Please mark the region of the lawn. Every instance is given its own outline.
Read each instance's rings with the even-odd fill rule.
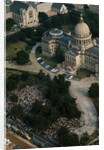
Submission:
[[[60,27],[64,30],[66,30],[73,31],[75,26],[70,24],[68,25],[64,25]]]
[[[23,73],[20,71],[16,70],[6,69],[6,78],[7,78],[13,74],[21,75]]]
[[[7,60],[12,58],[15,57],[17,52],[23,49],[25,49],[25,48],[27,45],[25,42],[19,41],[18,42],[9,44],[6,45],[6,58]]]
[[[43,61],[45,61],[46,64],[51,66],[52,67],[57,67],[57,63],[51,59],[47,58],[43,56],[41,57]]]
[[[78,70],[77,73],[76,77],[80,79],[88,77],[91,77],[89,76],[93,73],[92,72],[86,69],[81,68],[81,69]]]

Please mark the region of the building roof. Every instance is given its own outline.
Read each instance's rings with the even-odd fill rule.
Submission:
[[[63,42],[68,43],[68,42],[73,40],[72,36],[63,36],[58,40],[61,40]]]
[[[35,2],[29,2],[31,1],[28,2],[26,3],[30,5],[34,7],[32,8],[36,8],[36,6]]]
[[[92,47],[87,50],[87,51],[91,53],[95,54],[99,56],[99,47]]]
[[[70,50],[65,53],[69,54],[68,53],[73,55],[74,53],[75,56],[79,55],[78,50],[75,48],[71,48]]]
[[[52,8],[61,9],[61,8],[63,4],[64,3],[53,3],[52,6]]]
[[[18,1],[14,1],[12,5],[11,3],[10,9],[11,11],[17,14],[20,14],[20,9],[25,9],[26,11],[29,6],[27,3],[25,3]]]

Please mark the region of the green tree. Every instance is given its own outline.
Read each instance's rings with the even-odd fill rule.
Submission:
[[[86,133],[84,133],[81,137],[80,141],[80,145],[86,145],[88,143],[89,139],[89,135]]]
[[[25,81],[29,78],[30,74],[29,72],[23,72],[21,75],[22,82],[23,81]]]
[[[75,134],[70,133],[67,128],[62,126],[59,130],[58,133],[58,137],[59,143],[63,145],[64,146],[78,146],[79,144],[79,140],[77,135]]]
[[[14,94],[10,96],[10,100],[13,102],[18,102],[18,96]]]
[[[19,103],[18,105],[14,105],[11,109],[11,115],[13,115],[13,116],[18,118],[22,118],[24,113],[23,108]]]
[[[75,7],[73,4],[65,4],[68,10],[73,10]]]
[[[59,46],[56,50],[55,55],[53,58],[57,63],[60,63],[64,61],[64,56],[62,51],[60,47]]]
[[[13,90],[17,88],[17,82],[14,80],[10,79],[8,80],[7,78],[6,83],[6,89],[9,91]]]
[[[88,91],[90,97],[95,98],[95,97],[99,97],[99,84],[97,83],[92,83]]]
[[[38,15],[39,19],[39,23],[44,23],[44,20],[45,22],[48,18],[48,15],[47,14],[43,12],[39,12],[39,17]]]
[[[18,52],[17,51],[16,58],[16,62],[20,65],[21,65],[25,64],[29,62],[29,54],[27,53],[23,50],[22,50]]]
[[[37,114],[39,114],[42,108],[42,102],[41,102],[38,100],[36,100],[32,105],[32,107],[31,112],[36,115]]]
[[[12,18],[8,18],[7,20],[6,18],[6,29],[8,32],[11,28],[15,23],[15,22]]]
[[[84,6],[85,11],[86,10],[90,9],[89,8],[89,7],[86,3]]]

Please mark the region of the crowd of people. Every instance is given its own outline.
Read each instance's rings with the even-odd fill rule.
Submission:
[[[68,128],[70,132],[73,132],[74,134],[74,130],[79,127],[81,126],[80,121],[81,120],[76,118],[69,120],[68,118],[64,117],[59,117],[61,118],[58,118],[56,122],[51,125],[50,128],[45,131],[45,134],[50,136],[54,138],[57,138],[57,132],[60,127],[64,126]]]
[[[44,104],[44,99],[41,91],[38,90],[37,87],[33,86],[26,86],[26,87],[20,90],[18,89],[11,91],[10,95],[9,96],[13,95],[14,94],[18,96],[18,102],[15,104],[20,104],[24,109],[27,113],[28,112],[31,110],[32,103],[33,103],[37,100],[42,101]],[[8,101],[6,102],[11,102],[9,101]]]

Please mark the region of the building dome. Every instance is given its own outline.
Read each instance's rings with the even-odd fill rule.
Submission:
[[[74,33],[76,37],[88,37],[90,34],[90,30],[87,24],[84,22],[82,16],[80,19],[80,22],[75,26]]]

